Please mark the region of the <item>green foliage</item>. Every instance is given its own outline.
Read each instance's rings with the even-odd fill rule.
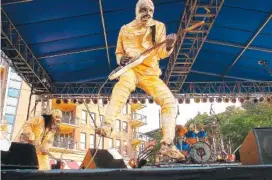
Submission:
[[[232,147],[235,148],[239,146],[243,141],[247,135],[249,131],[253,128],[260,127],[268,127],[272,126],[272,108],[271,104],[265,102],[259,103],[255,103],[248,101],[243,104],[242,108],[237,108],[233,106],[230,106],[226,108],[225,112],[217,114],[219,121],[219,125],[221,132],[216,130],[215,126],[218,122],[216,117],[212,115],[208,117],[206,113],[202,114],[198,113],[195,117],[189,120],[186,124],[186,126],[192,123],[198,125],[201,121],[204,125],[205,128],[210,136],[210,133],[217,134],[222,133],[222,136],[225,143],[230,142]]]

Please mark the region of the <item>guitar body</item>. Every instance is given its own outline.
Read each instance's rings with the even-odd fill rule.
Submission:
[[[125,66],[120,66],[114,69],[111,73],[108,78],[110,79],[108,80],[113,80],[118,78],[125,72],[132,68],[137,66],[138,65],[142,63],[147,56],[148,55],[141,55],[141,56],[137,58],[133,61]]]

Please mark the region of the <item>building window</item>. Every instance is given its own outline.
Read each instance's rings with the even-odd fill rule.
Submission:
[[[91,134],[90,136],[89,145],[90,148],[94,148],[95,142],[95,136]]]
[[[21,82],[10,80],[9,85],[10,88],[20,89],[21,87]]]
[[[19,96],[19,90],[17,89],[9,88],[8,91],[8,96],[18,98]]]
[[[91,112],[90,125],[93,126],[94,126],[94,122],[96,122],[96,114],[92,112]]]
[[[123,122],[123,132],[129,133],[128,132],[128,123],[124,121]]]
[[[16,72],[12,72],[11,70],[10,79],[18,81],[21,81],[22,80],[21,77],[16,74]]]
[[[81,112],[81,124],[87,124],[87,111],[83,110]]]
[[[144,147],[144,143],[143,143],[139,145],[139,152],[140,152],[144,151],[145,145]]]
[[[15,115],[16,113],[16,107],[10,106],[6,106],[6,113],[9,114]]]
[[[123,155],[128,155],[128,145],[127,141],[123,141],[123,153],[122,151]]]
[[[104,116],[102,115],[98,116],[101,118],[99,118],[98,127],[100,127],[102,125],[100,124],[104,122]]]
[[[121,131],[121,121],[120,120],[116,120],[116,131],[119,132]]]
[[[111,138],[107,138],[108,140],[108,149],[114,148],[113,143],[113,139]]]
[[[97,143],[98,149],[104,149],[104,137],[102,137],[97,135],[96,140],[97,138]]]
[[[7,100],[7,105],[16,106],[17,106],[18,98],[8,97]]]
[[[80,149],[86,149],[86,133],[81,133],[80,136]]]
[[[127,104],[125,104],[123,108],[123,113],[124,115],[128,114],[127,111]]]
[[[6,114],[5,115],[5,120],[7,120],[8,124],[13,124],[14,122],[15,116],[14,115]]]
[[[121,140],[116,140],[116,149],[117,149],[120,154],[121,152]]]

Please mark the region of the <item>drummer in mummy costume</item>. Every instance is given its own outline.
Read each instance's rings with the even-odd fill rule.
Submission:
[[[131,92],[135,90],[136,87],[143,89],[148,95],[152,96],[156,103],[161,106],[162,118],[162,126],[163,138],[161,142],[161,148],[159,152],[162,155],[169,156],[176,159],[184,159],[184,155],[176,148],[173,142],[175,135],[175,131],[177,111],[177,106],[173,95],[167,86],[159,77],[161,75],[161,71],[159,67],[159,60],[167,58],[172,53],[174,45],[176,41],[176,34],[171,34],[166,37],[166,29],[165,24],[153,19],[154,9],[154,3],[150,0],[139,0],[136,6],[136,18],[131,22],[121,27],[118,38],[116,53],[117,63],[122,66],[126,65],[133,57],[136,57],[144,51],[155,44],[166,40],[166,44],[150,52],[148,57],[144,59],[143,63],[127,71],[120,76],[119,82],[115,85],[113,89],[110,103],[105,113],[105,118],[102,127],[96,129],[96,133],[106,137],[110,137],[114,125],[114,121],[120,113],[128,98]]]

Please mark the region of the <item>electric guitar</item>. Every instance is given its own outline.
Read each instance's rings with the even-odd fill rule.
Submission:
[[[149,48],[143,52],[138,56],[134,58],[124,66],[119,66],[113,70],[110,74],[108,78],[109,80],[113,80],[119,78],[123,73],[136,66],[142,63],[149,55],[148,53],[157,48],[161,46],[166,43],[166,40],[163,41]],[[180,34],[185,33],[191,31],[200,26],[204,24],[205,22],[203,21],[201,21],[197,23],[188,28],[187,28],[183,31],[176,35],[182,35]]]

